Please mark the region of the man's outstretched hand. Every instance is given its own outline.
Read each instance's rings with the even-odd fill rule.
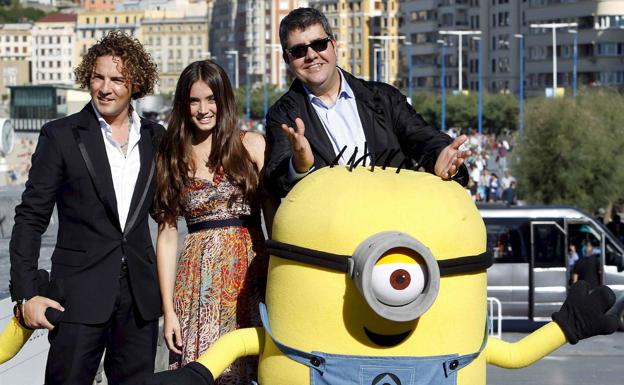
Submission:
[[[453,140],[453,142],[444,148],[440,153],[437,159],[434,167],[434,171],[436,175],[444,179],[450,179],[458,170],[463,163],[465,159],[471,155],[471,151],[469,150],[464,151],[460,150],[461,145],[465,143],[469,138],[465,135],[461,135]]]
[[[307,173],[314,164],[314,157],[309,143],[307,139],[304,135],[305,131],[305,126],[303,120],[299,118],[295,118],[295,128],[289,126],[285,124],[281,124],[282,131],[289,141],[291,145],[293,166],[298,173]]]

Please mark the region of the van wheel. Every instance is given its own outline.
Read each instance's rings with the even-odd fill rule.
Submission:
[[[618,313],[619,327],[619,331],[624,332],[624,306],[621,306],[619,311]]]

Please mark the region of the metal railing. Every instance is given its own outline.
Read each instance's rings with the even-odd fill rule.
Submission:
[[[494,297],[488,297],[487,300],[488,325],[489,335],[494,336],[501,339],[502,335],[502,306],[500,300]],[[494,328],[494,324],[496,321],[496,328]]]

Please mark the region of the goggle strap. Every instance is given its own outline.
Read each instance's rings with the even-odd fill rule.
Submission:
[[[283,258],[330,269],[350,274],[351,270],[350,256],[333,254],[305,248],[293,245],[287,244],[272,240],[268,240],[266,243],[267,249],[270,254]]]
[[[444,260],[437,260],[441,276],[486,270],[493,265],[493,258],[492,254],[488,249],[485,252],[474,256],[467,256]]]
[[[266,242],[268,252],[273,255],[283,258],[347,273],[351,275],[353,262],[351,256],[334,254],[288,244],[272,240]],[[469,272],[484,271],[491,267],[493,263],[492,252],[486,251],[478,255],[459,257],[451,259],[437,261],[441,276],[465,273]]]

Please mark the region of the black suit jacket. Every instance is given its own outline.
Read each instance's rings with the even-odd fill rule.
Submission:
[[[161,313],[160,296],[155,263],[155,256],[148,225],[148,216],[154,192],[154,154],[164,127],[146,120],[141,120],[139,148],[141,164],[124,232],[120,227],[111,173],[100,126],[90,102],[81,112],[45,124],[42,128],[21,202],[16,208],[15,221],[10,243],[11,275],[11,293],[14,300],[31,297],[37,294],[36,273],[42,233],[47,229],[55,203],[57,207],[59,224],[56,246],[52,256],[50,297],[59,301],[66,308],[62,321],[92,324],[104,322],[110,317],[118,290],[122,255],[126,258],[133,297],[141,316],[146,320],[156,319]]]
[[[386,154],[391,150],[399,151],[388,165],[398,167],[405,159],[407,167],[412,167],[416,161],[428,172],[433,173],[435,162],[442,149],[453,141],[450,137],[431,126],[407,103],[407,99],[395,88],[385,83],[364,81],[353,76],[346,71],[342,71],[355,96],[358,113],[367,142],[367,151],[379,155],[386,149]],[[287,182],[288,165],[292,153],[289,142],[280,129],[283,122],[295,128],[295,118],[300,117],[305,125],[305,135],[309,142],[314,156],[314,168],[318,169],[330,164],[337,155],[300,81],[296,79],[291,86],[290,90],[271,107],[266,117],[267,127],[268,156],[265,176],[268,185],[278,196],[284,196],[293,186]],[[384,164],[386,155],[372,158],[378,166]],[[358,149],[360,158],[364,149]]]

